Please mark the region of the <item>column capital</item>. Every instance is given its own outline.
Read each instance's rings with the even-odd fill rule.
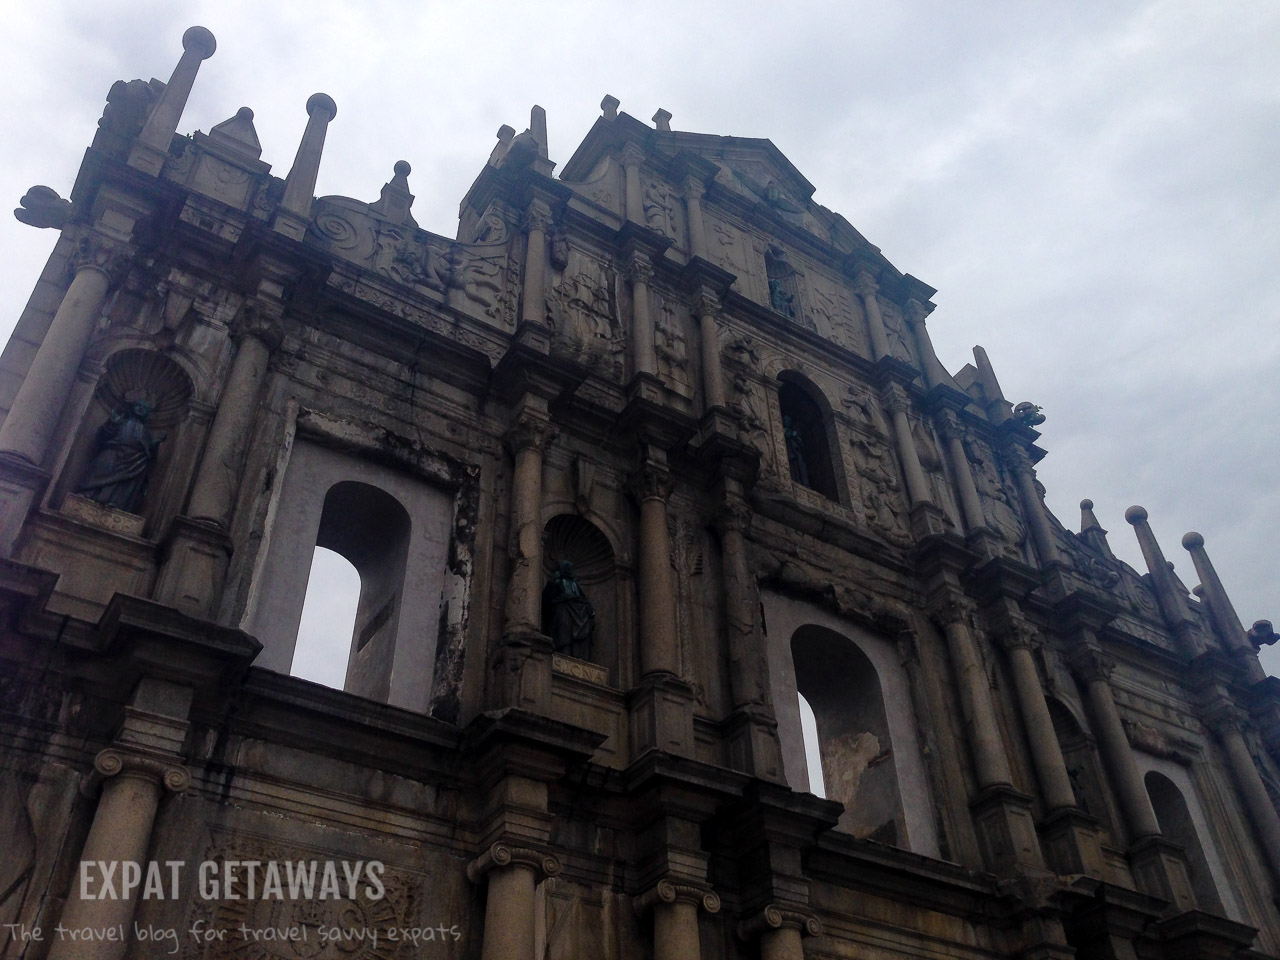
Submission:
[[[699,200],[704,197],[707,191],[706,184],[702,178],[692,174],[684,178],[681,184],[685,198],[689,200]]]
[[[513,454],[529,448],[543,450],[558,434],[558,430],[551,422],[548,416],[526,408],[520,412],[510,425],[504,435],[504,442]]]
[[[120,776],[130,776],[144,778],[160,784],[165,788],[176,793],[184,792],[190,785],[191,775],[185,766],[167,757],[152,755],[114,745],[99,752],[94,759],[94,769],[96,774],[104,779]]]
[[[1040,631],[1030,623],[1020,618],[1007,618],[993,627],[992,633],[1002,648],[1011,653],[1018,649],[1024,648],[1033,651],[1041,646],[1043,641]]]
[[[69,260],[72,276],[86,270],[94,270],[104,275],[110,284],[115,285],[122,281],[132,263],[133,251],[125,245],[91,232],[79,237]]]
[[[629,166],[639,166],[645,161],[645,152],[642,146],[634,141],[629,141],[624,145],[620,154],[621,160],[624,167]]]
[[[674,483],[669,469],[664,465],[648,462],[641,465],[631,476],[630,484],[635,495],[639,501],[659,500],[665,503],[670,496],[674,487]]]
[[[627,279],[631,284],[641,283],[648,284],[652,279],[654,272],[654,268],[648,257],[642,253],[636,252],[629,257],[623,269]]]
[[[1005,463],[1013,472],[1023,474],[1034,475],[1033,462],[1029,452],[1022,445],[1015,443],[1011,443],[1003,446],[1001,450],[1002,458]]]
[[[748,941],[765,932],[789,927],[799,930],[802,936],[816,937],[822,935],[823,929],[821,923],[814,914],[784,904],[772,903],[765,907],[758,913],[739,922],[736,933],[741,940]]]
[[[955,410],[943,409],[936,413],[934,419],[939,433],[945,441],[958,440],[965,440],[967,433],[965,427]]]
[[[910,400],[905,390],[900,384],[890,383],[881,390],[881,405],[893,416],[900,412],[905,413],[910,407]]]
[[[918,299],[912,298],[907,301],[906,306],[905,315],[908,322],[914,324],[924,324],[929,312]]]
[[[466,874],[469,881],[477,884],[491,871],[515,865],[527,867],[533,870],[540,879],[557,876],[561,871],[560,859],[552,854],[530,848],[511,845],[501,841],[493,844],[467,865]]]
[[[715,528],[722,534],[730,532],[744,534],[749,527],[753,516],[753,511],[746,502],[735,497],[724,502],[716,513],[714,519]]]
[[[708,316],[717,321],[723,306],[721,298],[715,294],[704,290],[694,294],[692,305],[694,314],[699,318]]]
[[[549,231],[553,224],[553,217],[550,205],[544,200],[540,198],[534,198],[523,212],[521,224],[523,231],[530,232],[536,230],[545,233]]]
[[[1220,736],[1234,732],[1242,734],[1250,728],[1248,714],[1236,705],[1225,701],[1220,701],[1211,705],[1204,715],[1204,722],[1212,731]]]
[[[659,903],[671,904],[678,902],[691,903],[710,914],[718,913],[721,907],[721,900],[715,892],[709,888],[665,877],[635,899],[633,903],[636,914],[642,916]]]
[[[282,320],[283,308],[279,305],[254,301],[250,301],[245,303],[237,313],[230,326],[230,335],[233,340],[239,341],[246,337],[252,337],[262,342],[269,351],[275,351],[283,340],[285,331]]]
[[[878,285],[874,276],[868,269],[861,269],[856,272],[853,285],[856,293],[866,299],[874,298],[878,292]]]
[[[1099,680],[1108,681],[1116,665],[1115,661],[1103,655],[1100,651],[1088,647],[1075,651],[1068,659],[1068,666],[1077,677],[1087,682],[1091,682]]]

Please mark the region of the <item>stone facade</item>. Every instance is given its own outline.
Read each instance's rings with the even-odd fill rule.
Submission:
[[[1078,534],[1049,514],[1036,478],[1038,409],[1006,402],[984,352],[955,374],[938,362],[925,327],[933,288],[894,267],[844,219],[810,200],[814,189],[769,141],[674,132],[664,110],[647,126],[604,99],[601,116],[555,178],[540,107],[522,134],[507,126],[464,200],[456,239],[419,229],[403,161],[374,202],[312,195],[334,101],[317,93],[293,167],[282,181],[263,160],[249,109],[193,137],[176,134],[185,101],[214,37],[193,27],[171,81],[117,83],[68,201],[41,187],[26,196],[19,218],[62,234],[0,363],[0,659],[0,917],[3,958],[450,956],[503,960],[799,960],[803,957],[1130,958],[1280,956],[1280,686],[1260,670],[1254,645],[1276,639],[1268,623],[1243,629],[1196,533],[1184,538],[1200,586],[1188,594],[1136,506],[1128,511],[1149,572],[1118,562],[1085,500]],[[363,584],[343,692],[290,677],[309,554],[319,544],[348,557]],[[379,884],[342,883],[336,896],[250,897],[234,863],[379,864]],[[596,612],[588,656],[571,656],[543,633],[542,589],[559,561],[571,560]],[[81,863],[184,863],[179,896],[93,897]],[[82,485],[106,464],[145,481],[146,496],[127,510]],[[824,787],[810,782],[801,709],[813,713]],[[139,403],[150,440],[125,444],[122,410]],[[210,897],[195,886],[202,862],[228,885]],[[120,930],[121,939],[92,942],[53,933]]]

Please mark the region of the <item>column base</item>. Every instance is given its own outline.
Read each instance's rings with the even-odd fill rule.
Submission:
[[[759,778],[781,784],[785,783],[776,719],[771,708],[761,705],[753,705],[737,709],[720,724],[728,744],[729,764],[731,768]]]
[[[1161,920],[1157,926],[1162,937],[1162,956],[1168,960],[1226,960],[1240,955],[1252,946],[1256,933],[1252,927],[1199,911],[1191,911]]]
[[[922,502],[914,505],[910,510],[909,519],[911,534],[917,540],[927,537],[956,532],[954,525],[942,509],[931,503]]]
[[[1168,913],[1177,914],[1196,910],[1197,906],[1190,881],[1183,850],[1180,846],[1159,836],[1151,836],[1140,839],[1131,845],[1128,852],[1133,874],[1138,887],[1142,891],[1169,902]]]
[[[983,790],[970,803],[982,857],[987,869],[1002,877],[1047,873],[1031,813],[1031,799],[1006,784],[996,784]]]
[[[51,478],[50,474],[40,468],[24,457],[7,451],[0,451],[0,556],[13,557],[14,548],[32,507],[43,493]]]
[[[1059,875],[1084,875],[1100,881],[1104,878],[1104,861],[1099,840],[1097,819],[1075,808],[1062,808],[1049,814],[1042,823],[1041,830],[1046,858],[1051,869]]]
[[[691,685],[673,674],[655,673],[643,677],[629,695],[628,701],[631,723],[633,755],[638,755],[649,748],[686,757],[696,756],[693,728],[693,707],[694,693]]]
[[[517,630],[504,635],[499,646],[491,656],[490,667],[492,678],[490,689],[490,707],[498,709],[516,707],[543,715],[549,715],[552,701],[552,667],[554,646],[551,638],[539,632],[527,630]]]
[[[167,540],[164,559],[154,592],[155,600],[175,607],[185,614],[202,619],[213,619],[217,602],[220,598],[233,548],[229,535],[221,526],[213,521],[180,516],[174,519]]]

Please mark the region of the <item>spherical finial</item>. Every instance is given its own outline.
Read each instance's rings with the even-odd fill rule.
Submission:
[[[1094,504],[1092,500],[1087,498],[1081,500],[1079,505],[1081,510],[1091,510],[1094,508]]]
[[[1204,539],[1202,535],[1197,532],[1192,531],[1185,534],[1181,541],[1183,547],[1189,550],[1203,547],[1204,543]]]
[[[336,105],[332,98],[323,93],[316,93],[311,96],[306,103],[306,107],[308,115],[313,115],[318,111],[322,111],[328,113],[328,119],[331,120],[336,116]]]
[[[1148,514],[1145,508],[1139,505],[1135,505],[1128,508],[1125,512],[1125,518],[1127,522],[1134,525],[1148,520]]]
[[[192,51],[198,54],[202,60],[207,59],[213,55],[216,49],[216,41],[213,34],[205,27],[197,25],[188,29],[184,34],[182,39],[184,50]]]
[[[236,115],[237,119],[251,123],[254,118],[254,111],[246,105],[238,109]]]
[[[411,166],[407,161],[399,160],[394,165],[393,170],[395,175],[399,177],[407,177],[411,172]]]

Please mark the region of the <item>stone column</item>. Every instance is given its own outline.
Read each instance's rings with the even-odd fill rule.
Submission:
[[[525,212],[524,225],[527,235],[527,242],[521,306],[523,322],[542,325],[546,324],[546,296],[545,292],[547,265],[547,234],[552,224],[551,208],[544,200],[534,200]]]
[[[701,199],[706,193],[705,184],[699,179],[690,176],[684,182],[684,194],[686,206],[690,241],[690,253],[695,257],[707,259],[707,246],[704,222],[701,205]]]
[[[725,388],[717,319],[721,306],[719,298],[704,294],[698,296],[694,306],[698,317],[701,343],[704,404],[706,409],[725,406]]]
[[[908,494],[912,506],[921,503],[933,503],[928,482],[921,465],[907,414],[909,403],[905,390],[898,384],[891,384],[882,391],[882,404],[891,415],[894,439],[903,468]]]
[[[1005,448],[1006,460],[1012,471],[1038,557],[1042,566],[1054,565],[1061,562],[1054,533],[1045,511],[1044,505],[1036,486],[1032,461],[1027,451],[1018,445]]]
[[[511,556],[513,563],[505,606],[504,636],[541,632],[542,524],[543,490],[542,477],[543,449],[554,433],[544,405],[527,396],[505,438],[515,460],[511,497]]]
[[[636,492],[640,502],[640,517],[638,570],[641,674],[680,675],[680,656],[667,520],[667,501],[672,489],[672,482],[663,457],[661,464],[651,460],[642,466],[635,479]]]
[[[912,331],[925,377],[926,386],[931,389],[940,385],[946,384],[950,377],[936,355],[926,327],[927,310],[919,300],[912,298],[906,302],[906,319],[909,327]]]
[[[94,235],[83,237],[73,258],[74,276],[33,359],[0,430],[0,450],[16,455],[37,466],[43,461],[57,427],[64,402],[69,394],[113,279],[120,276],[127,267],[129,255],[126,249]]]
[[[129,165],[155,175],[159,174],[166,159],[201,62],[212,56],[216,49],[216,42],[212,32],[201,26],[193,26],[184,33],[182,40],[184,51],[160,97],[152,108],[129,156]]]
[[[228,523],[240,477],[243,453],[258,409],[258,395],[267,372],[270,354],[282,343],[284,332],[279,308],[247,303],[232,326],[231,335],[236,344],[236,351],[229,376],[223,390],[196,477],[187,513],[190,517],[209,520],[225,527]]]
[[[654,327],[650,311],[649,282],[653,274],[653,267],[643,255],[634,253],[626,268],[632,296],[633,310],[631,335],[633,376],[641,374],[655,375],[656,367]]]
[[[640,916],[652,909],[654,936],[654,960],[700,960],[700,940],[698,930],[698,908],[713,914],[720,910],[720,899],[715,893],[701,888],[664,879],[636,899],[634,908]]]
[[[1262,854],[1271,869],[1276,882],[1280,885],[1280,817],[1270,799],[1244,738],[1247,721],[1245,714],[1236,707],[1220,709],[1210,723],[1223,745],[1232,771],[1251,822],[1261,843]]]
[[[1141,774],[1138,769],[1116,707],[1108,677],[1115,665],[1087,647],[1073,658],[1071,666],[1085,685],[1085,696],[1103,757],[1132,839],[1160,835],[1160,829]]]
[[[943,624],[951,659],[955,670],[962,711],[966,723],[980,789],[996,785],[1009,785],[1012,781],[1008,760],[999,730],[988,679],[977,650],[971,630],[975,609],[967,599],[957,596],[944,596],[934,605],[934,613]]]
[[[1189,551],[1203,591],[1203,598],[1213,623],[1222,641],[1244,666],[1250,681],[1255,683],[1266,678],[1266,673],[1258,661],[1257,653],[1249,639],[1218,575],[1204,548],[1204,539],[1198,532],[1188,532],[1182,539],[1182,546]]]
[[[1016,625],[1005,631],[1002,636],[1010,659],[1018,701],[1031,747],[1031,757],[1049,811],[1075,807],[1076,803],[1061,748],[1056,736],[1032,653],[1037,638],[1027,625]]]
[[[856,275],[854,288],[857,294],[862,298],[867,319],[874,361],[891,355],[883,320],[878,303],[878,285],[870,271],[862,270]]]
[[[488,885],[480,960],[532,960],[535,940],[535,891],[540,878],[559,875],[560,865],[557,857],[534,850],[497,842],[467,866],[467,878],[475,884],[486,878]]]
[[[937,417],[938,429],[944,440],[947,453],[960,494],[960,500],[966,531],[970,532],[987,528],[986,519],[972,473],[971,465],[963,444],[964,428],[957,414],[950,410],[943,410]]]
[[[190,774],[181,765],[158,758],[115,748],[107,748],[95,758],[95,771],[105,780],[91,827],[80,857],[80,862],[126,862],[145,863],[156,813],[164,789],[181,793],[190,783]],[[101,930],[122,925],[128,928],[132,921],[138,890],[118,899],[81,899],[80,875],[78,871],[60,918],[61,925],[74,929],[92,928]],[[48,960],[121,960],[130,942],[127,937],[119,941],[53,939]],[[97,893],[95,885],[88,892]]]
[[[1163,617],[1186,655],[1193,658],[1205,652],[1204,643],[1190,623],[1186,595],[1177,582],[1148,522],[1148,514],[1144,507],[1133,505],[1125,511],[1125,518],[1133,527],[1151,577],[1157,601]]]
[[[753,938],[759,938],[761,960],[804,960],[802,938],[808,936],[813,937],[822,936],[822,925],[812,914],[777,904],[769,904],[760,913],[739,923],[737,932],[740,939],[750,942]]]
[[[640,170],[645,158],[644,150],[638,143],[627,143],[623,149],[621,159],[624,170],[625,186],[624,200],[625,204],[625,219],[643,226],[648,226],[643,211],[643,196],[640,178]]]
[[[328,125],[336,115],[336,103],[325,93],[316,93],[309,98],[306,105],[308,120],[292,167],[287,177],[284,192],[276,220],[275,229],[297,240],[301,240],[309,224],[312,201]]]

